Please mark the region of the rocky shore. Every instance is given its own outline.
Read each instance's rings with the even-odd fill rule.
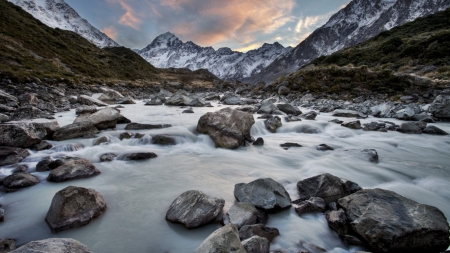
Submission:
[[[31,83],[17,84],[3,79],[0,95],[0,166],[15,166],[12,175],[0,178],[1,190],[8,193],[39,184],[40,179],[18,164],[33,152],[52,149],[67,150],[83,149],[82,145],[76,143],[54,146],[49,141],[60,141],[78,138],[94,138],[93,145],[103,145],[111,142],[110,137],[101,134],[103,130],[116,129],[118,124],[127,124],[125,130],[142,130],[171,128],[171,124],[144,124],[127,119],[120,112],[121,104],[135,104],[137,100],[145,100],[147,106],[167,105],[188,108],[183,113],[194,111],[199,107],[212,107],[211,101],[224,105],[234,105],[236,109],[228,107],[200,116],[196,129],[197,134],[208,134],[218,148],[236,149],[242,146],[263,145],[265,140],[252,138],[250,130],[255,123],[254,114],[263,119],[265,128],[273,134],[286,122],[314,120],[321,113],[331,113],[335,118],[332,122],[347,128],[381,132],[396,131],[402,134],[449,135],[443,130],[427,123],[450,120],[450,91],[442,91],[425,99],[413,95],[400,97],[399,101],[391,101],[362,97],[348,101],[321,98],[311,94],[259,94],[230,87],[219,87],[215,90],[184,90],[170,84],[152,87],[130,87],[123,85],[108,87],[99,85],[87,86],[51,85]],[[297,182],[298,199],[293,201],[281,182],[268,178],[261,178],[251,182],[236,184],[234,190],[236,201],[223,216],[225,200],[194,189],[183,193],[172,202],[165,217],[167,221],[181,224],[189,230],[212,223],[220,223],[224,226],[215,231],[201,243],[195,252],[258,252],[270,252],[270,243],[279,233],[278,229],[264,226],[270,214],[284,212],[294,207],[301,220],[303,214],[316,212],[325,214],[330,229],[334,230],[345,243],[364,247],[373,252],[444,252],[449,246],[449,224],[443,213],[435,207],[423,205],[393,192],[380,189],[362,189],[357,183],[328,174],[319,175]],[[70,186],[56,192],[45,220],[53,233],[86,225],[107,211],[107,203],[97,190],[80,187]],[[100,176],[101,172],[91,161],[82,157],[65,156],[54,159],[49,156],[38,161],[35,171],[50,171],[46,180],[55,183]],[[87,247],[71,239],[53,239],[31,242],[15,250],[14,240],[2,239],[4,245],[0,252],[29,252],[35,248],[43,252],[64,252],[70,247],[75,252],[91,252]],[[102,163],[117,160],[146,160],[158,157],[154,152],[103,153],[99,158]],[[353,150],[339,149],[333,152],[342,152],[374,163],[378,163],[378,153],[375,149]],[[54,113],[76,109],[77,117],[72,124],[61,127],[55,119]],[[151,143],[158,145],[177,145],[176,138],[169,134],[160,134],[151,137]],[[120,133],[120,140],[134,138],[144,140],[140,133],[125,132]],[[297,143],[285,143],[280,145],[284,150],[303,146]],[[406,121],[400,125],[375,118],[393,118]],[[320,151],[331,151],[335,149],[325,144],[315,147]],[[371,123],[361,124],[360,120],[370,116],[374,117]],[[0,208],[0,222],[7,222],[4,210]],[[306,249],[320,246],[298,248],[302,252],[314,252]],[[315,129],[304,129],[305,133],[314,133]],[[350,119],[342,122],[336,117]],[[300,108],[306,108],[309,112],[303,113]],[[289,252],[279,250],[271,252]]]

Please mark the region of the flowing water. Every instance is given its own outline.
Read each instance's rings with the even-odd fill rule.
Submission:
[[[112,137],[111,145],[92,146],[93,139],[75,139],[52,143],[57,146],[72,143],[82,144],[85,148],[63,146],[47,151],[35,152],[23,162],[30,167],[29,171],[41,179],[39,184],[16,192],[0,195],[0,202],[5,210],[5,222],[0,223],[0,238],[16,238],[18,244],[52,237],[73,238],[85,244],[96,253],[111,252],[165,252],[176,253],[193,252],[202,241],[221,225],[215,224],[192,230],[165,221],[165,213],[174,199],[187,190],[200,190],[210,195],[225,198],[224,212],[235,202],[233,192],[235,184],[270,177],[284,185],[293,200],[297,198],[296,183],[300,180],[326,172],[356,182],[364,188],[381,188],[391,190],[421,203],[437,206],[450,219],[450,136],[408,135],[395,132],[382,133],[348,129],[327,121],[335,118],[323,112],[313,121],[285,122],[275,135],[264,129],[263,120],[257,119],[251,131],[254,137],[263,137],[265,144],[261,147],[249,146],[234,150],[216,149],[209,136],[194,133],[198,120],[204,113],[224,108],[216,103],[213,108],[194,108],[195,114],[182,114],[183,108],[160,106],[145,106],[141,100],[137,105],[127,105],[121,110],[123,115],[135,122],[154,124],[174,124],[172,128],[153,130],[140,130],[131,132],[146,134],[145,138],[120,141],[119,136],[124,130],[125,125],[118,125],[117,130],[104,131],[99,134]],[[315,244],[331,252],[354,252],[358,247],[348,247],[328,227],[323,214],[310,214],[299,217],[292,208],[287,211],[271,215],[267,226],[279,228],[280,234],[271,245],[271,249],[292,249]],[[93,188],[103,195],[108,205],[106,212],[86,226],[52,234],[44,220],[54,194],[69,185]],[[60,183],[52,183],[45,180],[49,172],[35,172],[36,163],[44,156],[58,157],[64,155],[80,156],[89,159],[102,173],[96,177]],[[337,149],[360,149],[373,148],[377,150],[380,158],[379,163],[373,163],[336,151],[317,151],[315,147],[323,142]],[[99,163],[100,155],[108,152],[123,153],[153,151],[159,157],[145,161],[118,161]],[[177,146],[159,146],[151,144],[151,135],[164,133],[176,136]],[[74,110],[57,114],[57,120],[61,126],[72,123],[75,118]],[[285,150],[278,145],[287,142],[297,142],[304,147]],[[438,123],[433,124],[450,133],[450,123]],[[0,173],[7,174],[11,173],[9,168],[1,168]],[[366,123],[380,119],[369,118],[361,122]],[[318,251],[309,247],[312,253]]]

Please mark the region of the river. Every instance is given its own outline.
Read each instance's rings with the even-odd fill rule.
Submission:
[[[112,137],[112,143],[108,145],[92,146],[93,139],[76,139],[50,143],[57,145],[80,142],[85,148],[74,152],[50,151],[33,152],[23,163],[30,167],[29,171],[41,180],[40,184],[8,194],[0,193],[0,202],[5,210],[5,222],[0,223],[0,238],[15,238],[19,245],[30,241],[53,237],[72,238],[81,242],[97,253],[116,252],[129,252],[184,253],[193,252],[206,237],[221,225],[215,224],[192,230],[165,221],[166,211],[174,199],[186,190],[200,190],[207,194],[225,199],[225,213],[235,201],[233,193],[234,185],[268,177],[280,182],[287,190],[293,200],[297,198],[296,183],[300,180],[326,172],[355,182],[364,188],[381,188],[393,191],[421,203],[436,206],[450,219],[450,136],[410,135],[394,132],[369,132],[345,128],[328,121],[334,118],[329,113],[320,113],[314,121],[287,122],[274,134],[265,130],[263,121],[254,115],[256,122],[251,131],[254,137],[264,137],[264,146],[250,146],[232,150],[218,149],[208,136],[195,134],[197,122],[202,115],[225,107],[216,104],[211,108],[194,108],[195,114],[182,114],[183,108],[162,106],[145,106],[142,100],[135,105],[126,105],[120,111],[133,122],[155,124],[173,124],[172,128],[153,130],[139,130],[130,132],[146,134],[170,134],[175,136],[178,144],[174,146],[159,146],[151,144],[151,137],[121,141],[118,137],[124,130],[125,125],[118,125],[117,130],[102,131],[99,135]],[[360,248],[346,246],[334,232],[329,229],[322,213],[298,216],[292,207],[289,211],[269,215],[268,226],[279,228],[280,234],[271,245],[271,249],[298,249],[304,241],[324,248],[329,252],[352,252]],[[54,194],[69,185],[93,188],[102,194],[108,206],[104,214],[83,227],[52,234],[44,220]],[[54,184],[45,180],[49,172],[35,172],[36,163],[44,156],[58,157],[65,154],[87,158],[102,172],[96,177]],[[117,161],[100,163],[99,158],[102,153],[145,152],[155,152],[159,157],[145,161]],[[380,160],[378,164],[336,151],[319,151],[314,147],[323,143],[338,149],[376,149]],[[60,127],[72,123],[75,118],[75,110],[56,114]],[[296,142],[304,147],[285,150],[278,145],[287,142]],[[381,120],[402,123],[392,119],[369,118],[361,121],[365,123]],[[440,128],[450,133],[450,123],[435,123]],[[11,174],[10,168],[0,168],[2,174]],[[314,129],[315,134],[303,133],[306,129]],[[309,111],[301,107],[303,112]]]

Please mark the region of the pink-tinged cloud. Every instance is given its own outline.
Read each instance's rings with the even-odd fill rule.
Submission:
[[[194,38],[195,42],[201,45],[213,45],[217,43],[232,40],[241,44],[248,44],[254,42],[258,35],[271,33],[288,22],[292,21],[290,14],[295,4],[295,0],[229,0],[160,0],[159,4],[154,6],[156,12],[161,14],[162,18],[158,18],[157,23],[181,37],[185,37]],[[163,15],[166,13],[175,13],[174,17],[170,17]]]
[[[116,4],[120,4],[121,8],[126,12],[122,15],[118,21],[121,24],[132,28],[139,31],[140,25],[143,21],[137,13],[127,2],[127,0],[107,0],[108,2]]]
[[[107,35],[109,37],[114,40],[117,39],[118,33],[116,29],[114,27],[110,26],[111,27],[107,27],[102,30],[101,31]]]

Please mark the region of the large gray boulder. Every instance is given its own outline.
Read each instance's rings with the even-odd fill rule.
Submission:
[[[251,140],[250,130],[255,121],[252,114],[251,114],[230,108],[225,108],[215,112],[209,112],[201,117],[198,122],[197,128],[197,132],[209,135],[215,143],[217,147],[232,149],[238,148],[239,146],[244,145],[246,140]]]
[[[265,124],[266,129],[273,133],[275,133],[278,128],[282,126],[281,118],[277,116],[274,116],[264,121],[264,126]]]
[[[48,181],[55,182],[61,182],[83,178],[88,178],[97,175],[101,173],[89,160],[82,158],[70,157],[72,158],[58,159],[62,165],[57,167],[51,171],[47,178]]]
[[[18,189],[35,185],[39,183],[39,179],[35,176],[31,174],[23,172],[19,172],[11,175],[3,179],[3,184],[6,188],[11,189]]]
[[[303,113],[298,109],[299,108],[293,106],[289,104],[278,104],[277,107],[279,110],[289,115],[292,115],[297,116]]]
[[[232,224],[228,224],[220,228],[207,237],[193,253],[231,253],[229,252],[238,253],[247,253],[242,244],[239,238],[238,230],[236,226]]]
[[[182,194],[174,200],[166,214],[166,220],[175,223],[180,223],[186,227],[190,229],[199,227],[213,222],[222,211],[225,203],[225,200],[204,194],[203,192],[194,190],[190,190]]]
[[[117,123],[117,121],[120,117],[121,116],[118,110],[114,108],[110,107],[109,107],[102,109],[90,115],[82,115],[76,118],[74,122],[73,123],[87,122],[94,126],[98,129],[101,130],[111,128],[115,128]]]
[[[9,123],[0,124],[0,146],[6,146],[26,148],[30,148],[37,144],[41,142],[41,140],[47,136],[47,132],[45,129],[30,122],[7,122]]]
[[[298,201],[304,201],[309,199],[312,197],[319,197],[323,199],[326,203],[335,202],[339,199],[346,196],[363,189],[354,182],[339,178],[328,173],[320,175],[308,178],[298,182],[297,185],[297,189],[300,197]]]
[[[258,221],[258,211],[252,204],[243,202],[237,202],[227,211],[225,219],[225,222],[234,224],[239,228],[240,228],[246,225],[252,225],[257,223]]]
[[[258,111],[258,114],[270,114],[274,111],[278,109],[276,105],[269,101],[263,101]]]
[[[89,122],[78,122],[80,123],[76,123],[64,126],[57,130],[53,135],[53,140],[59,141],[83,137],[91,137],[95,134],[99,133],[99,130]]]
[[[84,95],[80,95],[79,97],[78,95],[77,101],[79,104],[86,105],[106,106],[108,106],[109,105],[105,103],[98,99]]]
[[[256,207],[265,210],[269,212],[277,212],[285,210],[291,208],[291,199],[289,194],[281,184],[277,182],[270,178],[265,178],[261,179],[258,179],[247,184],[243,183],[235,184],[234,195],[236,199],[241,202],[247,202],[252,204]]]
[[[196,98],[194,99],[190,102],[188,106],[195,107],[203,107],[207,105],[208,104],[210,103],[206,103],[206,101],[202,98]]]
[[[450,119],[450,95],[440,95],[435,98],[429,109],[429,113],[430,111],[434,117],[442,119]]]
[[[397,112],[394,116],[394,118],[401,120],[408,120],[412,119],[412,118],[415,114],[414,108],[410,106],[409,106],[404,109],[397,111]]]
[[[243,241],[250,238],[254,236],[259,236],[265,238],[269,240],[269,242],[272,242],[274,238],[278,236],[280,234],[278,229],[277,228],[265,227],[265,225],[261,224],[256,224],[254,225],[249,225],[242,227],[239,231],[239,238]]]
[[[109,103],[113,103],[120,99],[124,98],[124,96],[120,93],[117,91],[110,89],[108,89],[102,93],[98,99],[102,101],[102,102]]]
[[[187,106],[191,103],[192,99],[193,98],[188,97],[186,92],[178,92],[166,100],[165,104],[167,105],[176,106]]]
[[[422,129],[414,123],[412,122],[405,122],[407,123],[402,123],[397,130],[399,132],[407,134],[422,134]]]
[[[0,146],[0,166],[15,164],[20,162],[26,157],[31,154],[25,149],[17,148],[12,147]]]
[[[45,219],[46,222],[54,233],[72,228],[80,227],[86,225],[93,219],[101,215],[106,210],[107,206],[105,201],[102,195],[93,189],[82,188],[82,187],[69,186],[56,193],[52,200],[52,202]]]
[[[270,251],[270,244],[269,240],[263,237],[258,236],[254,236],[250,238],[243,241],[242,242],[243,247],[244,247],[247,252],[248,253],[269,253]]]
[[[351,110],[337,109],[333,111],[332,116],[337,117],[341,117],[360,118],[366,118],[367,116],[357,111]]]
[[[11,253],[68,253],[93,253],[88,247],[73,239],[67,238],[51,238],[49,239],[41,240],[37,241],[33,241],[24,245],[20,247],[15,250],[11,251]]]
[[[435,207],[421,204],[393,192],[381,189],[366,189],[355,193],[339,200],[338,203],[344,210],[352,230],[375,252],[394,252],[398,253],[421,252],[443,252],[450,246],[450,238],[449,225],[447,219],[441,211]]]

